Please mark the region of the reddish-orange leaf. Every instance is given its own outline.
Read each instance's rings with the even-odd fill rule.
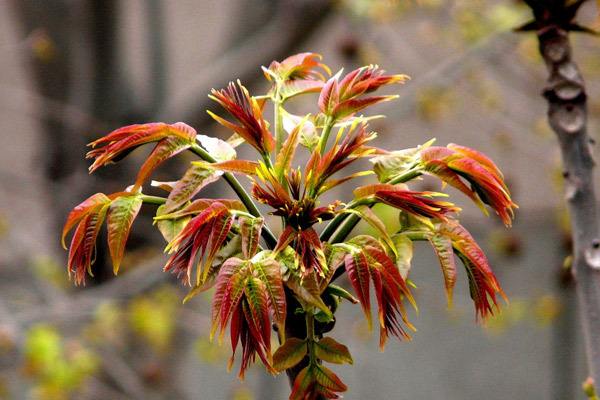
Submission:
[[[250,333],[257,344],[255,348],[256,352],[265,366],[272,372],[276,372],[272,369],[271,342],[271,326],[269,317],[268,297],[264,282],[257,278],[249,277],[246,282],[244,293],[244,315],[250,329]],[[244,356],[241,363],[244,367]],[[242,370],[246,369],[242,367]]]
[[[97,237],[107,212],[110,203],[102,204],[97,206],[84,217],[80,221],[74,233],[69,250],[68,267],[69,277],[74,276],[74,280],[76,285],[84,284],[86,271],[92,277],[91,266],[94,261],[94,256]]]
[[[370,305],[369,284],[369,271],[368,260],[365,254],[361,251],[357,251],[352,254],[347,254],[345,257],[345,268],[349,279],[361,304],[369,325],[369,329],[372,329],[372,321]]]
[[[91,143],[92,150],[88,152],[87,158],[95,158],[94,162],[90,167],[90,172],[94,171],[100,167],[120,158],[137,147],[144,144],[152,142],[156,142],[169,137],[178,139],[189,144],[195,143],[196,131],[189,126],[181,122],[170,125],[163,123],[151,123],[126,126],[116,130],[105,136]]]
[[[256,254],[259,244],[262,228],[264,222],[264,218],[252,218],[243,217],[239,218],[240,234],[242,241],[242,253],[246,259],[250,259]]]
[[[267,297],[269,309],[272,314],[274,322],[278,325],[283,335],[285,331],[286,307],[286,301],[284,288],[281,273],[281,267],[278,261],[271,258],[267,258],[254,263],[253,264],[253,270],[264,285],[265,292]]]
[[[276,176],[280,179],[284,176],[288,174],[291,167],[291,164],[298,146],[299,137],[303,127],[304,122],[302,121],[292,130],[287,138],[283,144],[277,156],[275,161],[274,168]]]
[[[134,187],[134,191],[143,185],[157,167],[165,161],[170,158],[189,148],[192,143],[189,139],[177,137],[166,137],[157,143],[157,145],[149,155],[144,163],[141,167],[136,178]]]
[[[439,261],[444,278],[444,282],[445,286],[448,303],[448,306],[452,304],[453,291],[456,281],[456,276],[457,274],[452,243],[451,239],[447,237],[439,235],[429,235],[428,239],[435,251]]]
[[[262,108],[256,99],[252,98],[246,88],[239,81],[236,83],[230,82],[226,89],[218,90],[212,89],[210,98],[217,102],[231,114],[239,123],[239,125],[230,122],[210,112],[209,113],[217,122],[232,130],[240,136],[249,144],[256,148],[262,154],[269,154],[275,146],[274,138],[268,129],[268,123],[262,118]]]
[[[228,160],[220,162],[208,164],[202,163],[202,165],[218,170],[239,173],[247,175],[252,176],[257,174],[257,168],[259,167],[259,163],[253,161],[243,160]]]
[[[96,193],[78,205],[70,212],[63,228],[61,239],[61,243],[64,249],[67,249],[65,242],[65,239],[69,231],[82,220],[82,219],[99,206],[107,204],[112,200],[103,193]]]
[[[486,318],[494,313],[494,307],[498,306],[496,295],[497,293],[506,298],[494,274],[484,253],[467,230],[456,221],[450,221],[447,223],[441,224],[438,230],[439,234],[443,235],[451,239],[454,250],[462,261],[468,273],[471,296],[474,300],[478,318]]]
[[[107,219],[108,241],[109,248],[113,266],[114,273],[117,274],[124,254],[126,244],[132,224],[138,214],[143,202],[141,196],[135,195],[121,196],[111,202],[109,209]]]
[[[165,212],[170,212],[174,211],[191,199],[203,188],[209,184],[218,180],[220,173],[203,165],[192,165],[185,173],[181,179],[176,182],[167,199]]]
[[[311,399],[310,394],[310,390],[314,385],[312,371],[308,369],[311,367],[306,367],[299,372],[294,381],[292,389],[289,400],[302,400]]]

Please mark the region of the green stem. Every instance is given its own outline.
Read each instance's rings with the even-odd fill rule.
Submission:
[[[263,218],[260,212],[249,195],[238,180],[229,172],[223,174],[223,177],[240,199],[248,211],[255,217]],[[206,161],[214,164],[217,161],[209,153],[198,144],[195,144],[191,146],[190,150]],[[270,249],[275,247],[277,243],[277,239],[267,226],[263,226],[262,235]]]
[[[338,243],[344,241],[358,223],[360,221],[360,217],[355,214],[339,214],[333,219],[323,232],[321,236],[321,240],[330,241],[330,243]],[[388,182],[390,184],[394,184],[403,183],[413,179],[421,175],[423,173],[418,169],[412,169],[400,175],[399,175]]]
[[[328,140],[329,137],[332,129],[335,124],[335,119],[330,117],[327,117],[324,128],[323,129],[321,137],[319,141],[319,151],[321,155],[324,154]]]
[[[409,181],[423,174],[421,170],[417,168],[418,169],[412,169],[408,171],[403,174],[399,175],[387,182],[389,184],[395,184],[404,183]]]
[[[143,202],[148,204],[161,205],[165,204],[167,200],[167,199],[162,197],[156,196],[142,195],[141,197]]]
[[[276,156],[278,155],[282,147],[285,138],[283,125],[282,100],[273,100],[274,110],[274,124],[276,144],[275,155]],[[277,97],[278,95],[276,92],[275,96]]]
[[[349,215],[348,213],[340,212],[325,228],[322,233],[320,237],[321,241],[328,241],[331,236],[336,230],[340,225]],[[354,200],[347,204],[344,209],[353,209],[363,205],[371,205],[374,201],[370,199],[362,199],[358,201]]]

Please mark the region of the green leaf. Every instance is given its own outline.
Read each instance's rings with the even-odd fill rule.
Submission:
[[[313,366],[313,374],[316,382],[324,388],[331,391],[338,392],[342,392],[347,390],[347,386],[340,380],[338,376],[325,366],[317,364]]]
[[[315,344],[314,348],[316,357],[324,361],[337,364],[353,364],[353,360],[347,347],[341,344],[332,338],[330,337],[325,337]]]
[[[411,268],[411,262],[413,255],[413,243],[406,235],[402,234],[397,234],[392,237],[396,251],[396,264],[401,275],[405,281]]]
[[[125,247],[130,231],[132,224],[139,212],[143,202],[141,196],[137,195],[121,196],[112,201],[108,211],[107,220],[108,240],[109,248],[113,266],[114,273],[117,274],[124,254]]]
[[[236,158],[236,152],[234,148],[235,146],[230,143],[214,137],[210,137],[205,135],[198,134],[196,138],[201,145],[217,162],[231,160]]]
[[[305,340],[291,337],[287,339],[282,346],[281,345],[273,355],[273,365],[274,369],[280,372],[293,367],[302,361],[302,360],[307,354],[307,345]]]
[[[390,235],[387,231],[385,224],[381,220],[368,206],[364,206],[354,209],[349,209],[346,211],[355,214],[359,216],[377,231],[381,237],[392,250],[396,254],[396,249]]]
[[[188,215],[181,218],[165,219],[156,219],[155,222],[164,239],[169,243],[181,232],[190,220],[191,216]],[[156,216],[166,215],[167,213],[166,205],[162,205],[157,208]]]
[[[339,286],[332,284],[330,284],[325,291],[331,294],[347,300],[354,304],[360,303],[359,302],[359,300],[346,290],[343,288]]]

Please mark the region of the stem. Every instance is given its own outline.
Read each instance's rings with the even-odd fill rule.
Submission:
[[[309,356],[309,365],[316,363],[313,346],[315,341],[314,324],[314,316],[312,308],[305,311],[307,341]]]
[[[320,154],[324,154],[327,143],[332,129],[335,124],[335,119],[330,117],[327,117],[320,140],[319,141],[319,146],[318,146]]]
[[[338,243],[346,239],[346,238],[359,221],[360,217],[354,214],[347,214],[341,213],[336,216],[325,228],[321,235],[321,241],[327,241],[331,238],[331,243]],[[409,181],[421,175],[423,173],[417,168],[408,170],[404,173],[397,176],[388,182],[390,184],[397,184]],[[357,202],[354,201],[348,204],[347,208],[352,208],[358,206]],[[332,237],[334,233],[336,234]]]
[[[148,204],[161,205],[165,204],[167,199],[162,197],[156,196],[142,195],[141,197],[143,202]]]
[[[570,216],[573,239],[573,271],[579,303],[589,374],[595,382],[600,382],[600,245],[599,234],[600,230],[593,176],[594,162],[591,151],[591,140],[587,133],[587,108],[584,81],[572,57],[572,52],[567,31],[554,24],[538,31],[539,49],[548,69],[549,75],[544,93],[548,103],[548,120],[558,139],[564,164],[565,194]],[[541,21],[542,16],[536,13],[536,17]]]
[[[285,138],[283,124],[282,102],[279,98],[278,93],[275,93],[275,98],[279,99],[273,101],[274,109],[274,124],[276,144],[275,155],[276,156],[278,155],[282,147]]]
[[[263,218],[260,212],[249,195],[234,175],[227,172],[223,174],[224,178],[240,199],[249,212],[255,217]],[[207,151],[197,144],[193,144],[189,149],[205,161],[212,163],[217,162]],[[262,235],[268,245],[271,249],[275,247],[277,243],[277,239],[267,226],[263,226],[262,231]]]

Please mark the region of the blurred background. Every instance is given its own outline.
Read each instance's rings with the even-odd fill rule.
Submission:
[[[368,332],[359,307],[342,306],[334,335],[349,345],[356,365],[335,368],[349,387],[346,399],[584,399],[580,386],[586,376],[572,285],[562,266],[570,247],[567,218],[563,206],[559,151],[545,118],[545,102],[540,95],[546,75],[533,34],[515,34],[510,30],[530,18],[530,12],[517,0],[183,0],[0,0],[0,354],[0,399],[287,399],[287,378],[267,376],[259,366],[252,368],[243,383],[225,369],[230,347],[208,343],[210,292],[181,305],[186,290],[161,270],[165,259],[161,235],[152,226],[151,206],[135,224],[121,275],[114,279],[101,237],[94,277],[85,288],[74,288],[66,276],[66,254],[59,246],[60,229],[70,209],[92,193],[120,191],[130,183],[149,148],[136,151],[126,161],[88,177],[85,143],[125,124],[155,121],[185,121],[202,133],[225,137],[227,133],[210,122],[205,110],[213,107],[206,95],[238,77],[257,95],[266,92],[267,84],[258,67],[300,51],[319,52],[334,70],[376,63],[392,73],[407,73],[413,80],[396,89],[401,97],[374,110],[388,116],[372,125],[380,134],[377,145],[391,149],[409,148],[435,137],[440,145],[455,142],[481,150],[492,157],[504,171],[519,208],[514,228],[507,231],[496,218],[484,218],[461,194],[451,193],[464,209],[462,219],[487,252],[511,303],[485,326],[477,325],[464,274],[459,279],[453,309],[447,309],[439,267],[428,246],[417,246],[411,272],[421,313],[411,317],[418,330],[410,342],[390,341],[384,354],[378,351],[376,335]],[[587,81],[590,111],[589,132],[595,138],[600,128],[600,38],[572,34],[576,59]],[[192,158],[184,156],[161,167],[154,179],[171,180],[179,178]],[[582,23],[600,29],[596,2],[590,2],[579,12]],[[230,189],[217,184],[206,189],[202,196],[226,196]],[[440,189],[424,179],[417,188]],[[343,199],[352,188],[345,187],[338,193]]]

